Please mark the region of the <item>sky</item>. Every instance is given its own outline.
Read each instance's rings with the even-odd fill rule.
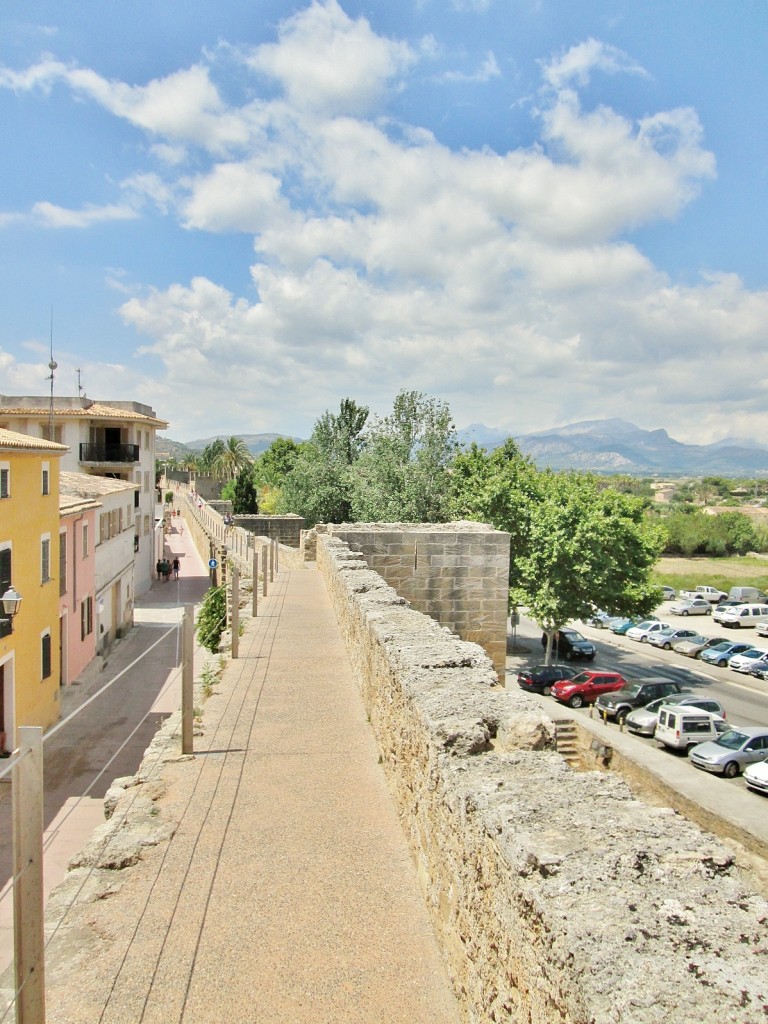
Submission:
[[[619,417],[690,443],[768,437],[768,1],[746,0],[219,0],[4,0],[0,8],[0,394],[46,396],[52,345],[55,395],[142,401],[171,423],[165,435],[182,442],[219,434],[277,432],[307,438],[316,419],[347,396],[385,416],[401,389],[416,390],[448,403],[457,427],[480,423],[518,435],[583,420]]]

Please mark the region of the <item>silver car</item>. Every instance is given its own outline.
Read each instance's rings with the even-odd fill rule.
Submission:
[[[726,718],[726,711],[716,699],[691,692],[678,693],[655,699],[645,707],[636,709],[630,712],[625,719],[626,728],[631,732],[637,735],[652,737],[655,733],[659,708],[663,705],[689,705],[718,715],[722,718]]]
[[[764,760],[768,757],[768,727],[763,726],[733,728],[715,740],[705,742],[694,747],[690,755],[691,762],[698,768],[730,778],[734,778],[749,765]]]
[[[682,600],[669,606],[669,613],[682,616],[697,615],[712,615],[712,606],[710,602],[703,598],[698,598],[694,599]]]

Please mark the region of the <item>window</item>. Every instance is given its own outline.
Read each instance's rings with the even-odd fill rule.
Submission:
[[[46,583],[51,580],[50,573],[50,535],[41,538],[41,583]]]
[[[47,462],[42,462],[42,495],[50,495],[50,464]]]
[[[143,532],[145,536],[149,534],[150,530],[150,517],[147,515],[144,516]]]
[[[148,429],[144,434],[144,448],[148,450],[150,445],[149,446],[150,438],[150,432]]]
[[[82,558],[85,559],[89,556],[89,523],[83,523],[82,530]]]
[[[99,544],[103,543],[109,539],[109,512],[100,513],[99,522]]]
[[[150,474],[147,470],[144,474],[144,492],[149,492],[150,488]]]
[[[86,636],[92,633],[93,629],[93,598],[89,596],[81,604],[81,640],[84,640]]]
[[[43,680],[51,676],[51,637],[50,632],[45,632],[41,638],[41,650],[42,678]]]
[[[134,497],[133,501],[134,509],[138,509],[140,506],[140,493],[137,489],[134,493]]]
[[[59,592],[60,596],[64,595],[67,590],[67,533],[62,531],[59,535],[59,584],[60,582]]]
[[[10,497],[10,467],[8,463],[0,463],[0,499],[6,498]]]
[[[0,548],[0,594],[3,594],[11,585],[12,570],[11,561],[11,549],[9,544],[7,546]],[[0,620],[0,638],[10,635],[12,628],[10,618],[3,616]]]

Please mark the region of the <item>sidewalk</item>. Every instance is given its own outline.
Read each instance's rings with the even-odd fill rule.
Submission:
[[[172,839],[146,851],[138,865],[118,874],[119,893],[71,912],[51,952],[48,973],[48,1021],[56,1022],[150,1022],[292,1024],[457,1024],[460,1018],[375,745],[322,578],[312,570],[279,573],[241,639],[239,660],[229,663],[222,681],[204,708],[204,735],[195,738],[196,757],[164,766],[166,793],[158,801],[159,818],[176,824]]]
[[[167,629],[179,621],[185,603],[198,603],[209,586],[209,574],[188,536],[176,528],[167,538],[167,549],[180,557],[183,568],[179,582],[153,582],[151,589],[138,599],[134,611],[135,628],[113,647],[105,659],[96,658],[74,682],[60,690],[61,720],[71,714],[100,689],[126,669],[123,677],[61,730],[44,741],[45,794],[44,799],[44,890],[46,901],[52,889],[63,880],[69,859],[82,848],[95,827],[104,823],[104,795],[115,777],[134,774],[154,733],[165,718],[180,707],[180,685],[177,681],[178,639],[175,632],[149,651]],[[11,787],[9,776],[0,789],[0,973],[13,961],[13,904],[10,877],[12,872]],[[145,654],[133,668],[131,664]]]

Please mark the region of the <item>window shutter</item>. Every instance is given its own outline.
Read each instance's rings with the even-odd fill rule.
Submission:
[[[45,679],[51,676],[51,637],[49,633],[42,636],[42,647],[41,651],[42,659],[42,678]]]

